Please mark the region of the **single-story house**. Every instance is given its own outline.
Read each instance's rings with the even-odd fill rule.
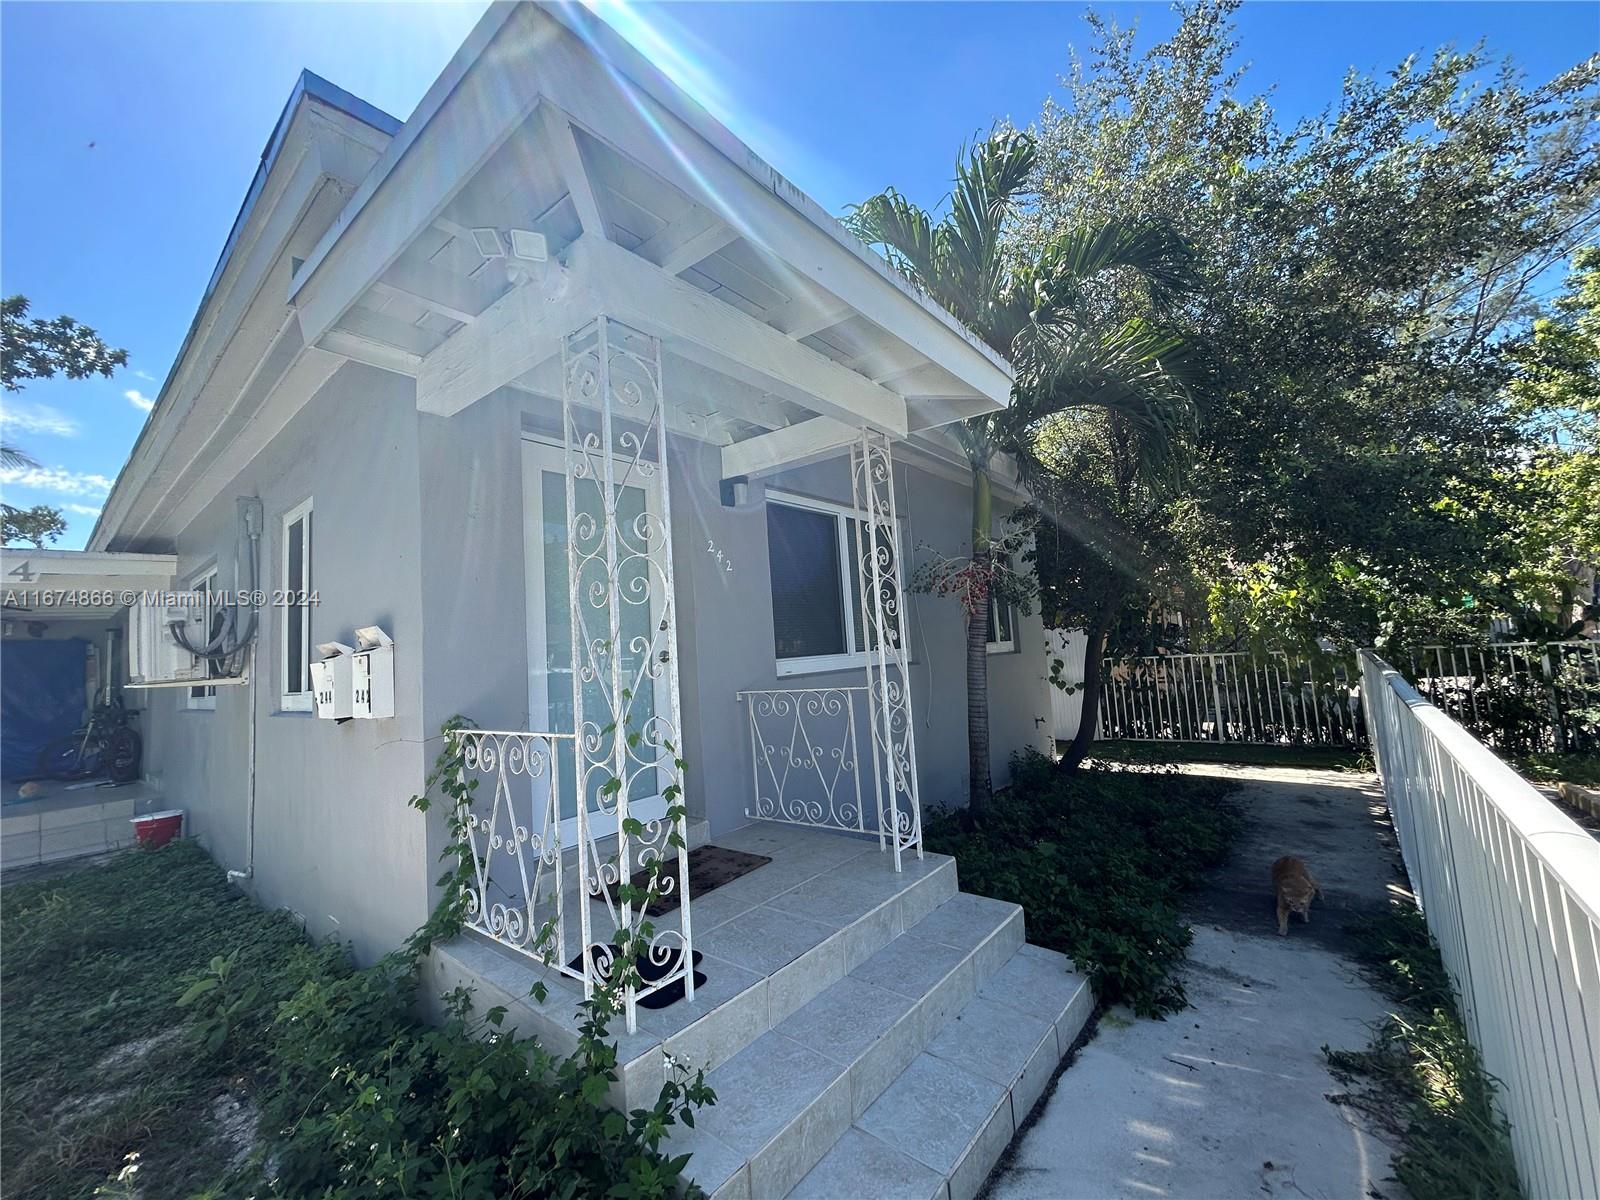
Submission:
[[[965,623],[957,602],[906,590],[914,564],[968,550],[969,471],[946,426],[1009,403],[1011,367],[743,144],[605,23],[580,6],[493,5],[406,122],[307,73],[285,107],[175,365],[91,536],[91,553],[175,555],[172,587],[222,598],[140,601],[127,614],[130,683],[140,702],[147,782],[251,893],[369,957],[394,946],[427,918],[450,834],[443,808],[412,810],[451,716],[470,718],[463,770],[478,786],[470,835],[484,867],[471,895],[474,930],[435,955],[438,980],[468,982],[558,1049],[573,1037],[572,1004],[595,984],[596,947],[631,916],[615,885],[663,851],[678,908],[656,919],[656,967],[619,1022],[619,1105],[650,1098],[673,1062],[708,1066],[720,1102],[673,1144],[694,1153],[688,1173],[715,1195],[856,1194],[891,1180],[927,1195],[972,1195],[1086,1018],[1089,990],[1061,956],[1027,946],[1017,907],[959,893],[954,862],[922,849],[921,814],[966,799]],[[1049,747],[1051,703],[1040,618],[1004,609],[991,614],[990,705],[996,782],[1019,750]],[[693,857],[668,852],[670,835],[719,849],[732,882],[696,888]]]

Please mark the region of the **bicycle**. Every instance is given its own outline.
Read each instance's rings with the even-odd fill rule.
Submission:
[[[142,740],[130,724],[133,714],[118,704],[95,705],[86,724],[71,734],[52,740],[39,752],[38,769],[42,777],[59,780],[79,780],[103,774],[116,783],[128,782],[138,777],[142,750]]]

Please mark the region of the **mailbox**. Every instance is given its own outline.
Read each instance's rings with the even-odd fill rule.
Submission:
[[[310,670],[316,717],[324,719],[347,720],[354,716],[353,705],[354,690],[353,679],[354,648],[338,642],[330,642],[317,645],[321,660],[310,663]]]
[[[394,716],[394,641],[380,628],[375,626],[356,629],[358,648],[352,659],[352,715],[359,719],[386,719]]]

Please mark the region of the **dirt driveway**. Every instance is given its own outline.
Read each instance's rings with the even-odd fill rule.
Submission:
[[[1077,1197],[1303,1197],[1336,1200],[1398,1199],[1404,1191],[1388,1179],[1391,1150],[1356,1112],[1326,1098],[1341,1091],[1325,1068],[1321,1047],[1358,1048],[1385,1011],[1383,1000],[1357,977],[1347,958],[1344,927],[1354,916],[1382,905],[1389,886],[1400,882],[1376,776],[1293,769],[1233,767],[1205,764],[1189,769],[1239,778],[1250,823],[1233,856],[1190,905],[1195,934],[1184,981],[1193,1007],[1162,1022],[1138,1019],[1113,1009],[1059,1080],[1038,1121],[1020,1138],[989,1194],[997,1200],[1066,1200]],[[1326,890],[1307,926],[1293,917],[1288,938],[1277,937],[1268,871],[1273,860],[1284,853],[1305,857]]]

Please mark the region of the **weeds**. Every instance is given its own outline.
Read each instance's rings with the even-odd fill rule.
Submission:
[[[1013,784],[996,798],[979,826],[965,810],[933,814],[925,824],[928,849],[956,856],[964,889],[1026,905],[1030,941],[1067,953],[1090,978],[1102,1002],[1126,1002],[1142,1015],[1156,1016],[1185,1007],[1186,999],[1176,972],[1192,937],[1178,910],[1182,892],[1198,884],[1204,871],[1224,860],[1243,823],[1237,809],[1226,797],[1237,786],[1228,780],[1149,770],[1085,769],[1070,773],[1035,753],[1013,761]]]
[[[1600,787],[1600,753],[1562,753],[1541,752],[1522,755],[1510,760],[1518,772],[1530,780],[1551,781],[1564,781],[1591,787]]]
[[[1415,908],[1396,906],[1351,928],[1357,940],[1353,953],[1368,981],[1397,1005],[1364,1051],[1323,1050],[1335,1078],[1360,1090],[1345,1099],[1385,1124],[1403,1148],[1395,1162],[1395,1175],[1415,1200],[1520,1200],[1521,1193],[1511,1152],[1508,1127],[1494,1106],[1495,1081],[1487,1074],[1461,1023],[1450,979],[1423,918]]]
[[[5,946],[0,992],[5,1018],[0,1129],[0,1192],[17,1197],[82,1197],[126,1166],[128,1153],[147,1150],[136,1174],[148,1195],[185,1195],[206,1183],[221,1150],[206,1112],[214,1097],[228,1089],[228,1079],[197,1060],[184,1039],[171,1033],[182,1019],[173,1007],[185,975],[225,952],[250,965],[275,963],[303,941],[300,931],[285,918],[263,912],[227,884],[224,874],[195,846],[184,842],[159,853],[132,853],[61,876],[6,884],[0,934]]]
[[[660,1153],[667,1129],[712,1097],[700,1077],[669,1079],[654,1106],[626,1115],[604,1107],[616,1064],[603,1013],[590,1011],[577,1054],[561,1059],[500,1029],[501,1010],[474,1022],[464,990],[445,997],[443,1023],[426,1025],[415,1012],[421,960],[429,940],[450,930],[445,919],[372,967],[358,968],[339,945],[312,945],[286,916],[265,912],[227,883],[224,873],[191,841],[154,851],[133,851],[62,877],[6,885],[3,920],[4,1094],[0,1114],[0,1194],[22,1200],[108,1196],[337,1196],[344,1200],[393,1195],[488,1200],[501,1197],[659,1197],[673,1194],[686,1159]],[[261,1112],[255,1151],[240,1145],[240,1103]]]

